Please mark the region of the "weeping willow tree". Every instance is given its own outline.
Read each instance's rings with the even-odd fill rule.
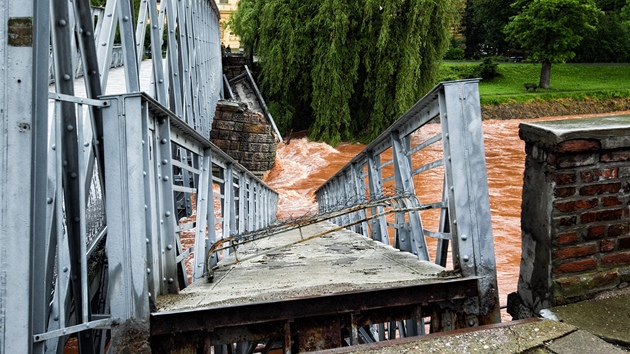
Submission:
[[[240,0],[237,11],[232,15],[230,26],[246,46],[254,51],[261,63],[260,84],[269,101],[269,107],[281,130],[309,128],[309,139],[336,144],[341,141],[360,138],[369,139],[374,138],[428,91],[436,82],[439,62],[449,45],[450,27],[456,17],[456,4],[462,0],[328,0],[315,1],[293,0]]]

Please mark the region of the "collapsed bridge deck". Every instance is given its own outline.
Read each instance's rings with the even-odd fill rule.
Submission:
[[[212,282],[195,282],[177,295],[165,295],[157,298],[157,310],[151,316],[152,344],[155,351],[172,346],[181,348],[181,344],[171,343],[176,339],[172,334],[177,333],[177,342],[203,343],[207,346],[236,342],[265,340],[268,345],[273,346],[272,341],[288,350],[307,351],[339,346],[344,342],[367,342],[381,338],[425,333],[423,319],[434,312],[433,306],[446,306],[442,302],[446,301],[450,303],[477,295],[477,281],[473,278],[464,278],[428,261],[421,261],[415,256],[347,230],[340,230],[325,234],[337,226],[327,221],[252,242],[226,257],[219,263]],[[260,256],[237,262],[254,254],[265,253]],[[395,322],[409,320],[406,326]],[[320,233],[324,236],[310,238]]]

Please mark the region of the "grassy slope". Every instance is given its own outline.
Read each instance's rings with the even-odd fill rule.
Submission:
[[[577,99],[583,99],[587,97],[601,98],[618,97],[630,97],[630,65],[618,65],[604,64],[600,65],[586,64],[553,64],[551,75],[551,88],[547,90],[540,89],[536,92],[526,92],[523,83],[538,83],[541,64],[500,63],[497,69],[501,76],[490,81],[481,81],[480,86],[481,101],[485,104],[496,104],[504,102],[525,102],[535,100],[547,100],[555,98],[571,97]],[[444,67],[463,66],[473,66],[478,64],[470,63],[464,63],[446,62]]]

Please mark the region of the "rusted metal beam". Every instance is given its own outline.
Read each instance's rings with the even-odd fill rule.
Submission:
[[[151,314],[151,336],[200,331],[212,331],[218,328],[276,321],[337,314],[343,313],[366,312],[374,310],[432,303],[448,300],[455,300],[477,296],[477,278],[472,278],[433,282],[380,289],[342,293],[278,301],[259,302],[240,305],[167,312],[159,312]]]

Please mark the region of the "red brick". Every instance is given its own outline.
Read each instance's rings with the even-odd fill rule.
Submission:
[[[585,236],[589,239],[593,239],[600,238],[604,237],[606,230],[606,226],[602,225],[601,226],[589,227],[587,232],[587,236]]]
[[[627,238],[619,238],[618,241],[618,248],[619,250],[623,250],[630,249],[630,237],[625,237]]]
[[[562,185],[571,184],[576,182],[576,177],[575,173],[559,173],[555,175],[555,181],[557,185]]]
[[[243,127],[243,131],[246,132],[252,133],[261,134],[267,133],[266,128],[268,127],[263,125],[244,124]]]
[[[577,242],[577,233],[575,232],[568,232],[570,233],[565,233],[557,235],[555,241],[556,245],[564,245],[572,243]]]
[[[601,211],[587,212],[581,215],[580,222],[583,224],[599,221],[608,221],[617,220],[621,218],[623,214],[623,209],[616,209],[614,210],[605,210]]]
[[[600,161],[605,162],[612,162],[625,161],[630,160],[630,151],[615,151],[617,152],[613,152],[602,154],[600,158]]]
[[[604,255],[601,257],[602,266],[607,267],[630,265],[630,252],[625,252],[627,253],[620,253]]]
[[[602,184],[592,185],[588,185],[580,188],[580,195],[585,196],[595,195],[607,193],[617,193],[621,190],[621,185],[620,181],[615,183]]]
[[[601,252],[609,252],[615,249],[615,239],[607,239],[601,241],[600,248]]]
[[[617,167],[613,167],[615,168],[607,169],[603,170],[603,178],[606,179],[614,179],[618,178],[618,174],[619,168]]]
[[[594,139],[574,139],[576,140],[571,140],[560,143],[558,147],[557,151],[561,153],[570,152],[579,152],[591,150],[600,150],[601,146],[599,141]]]
[[[591,255],[597,253],[598,249],[597,244],[592,243],[592,244],[576,246],[566,248],[554,251],[554,259],[563,259],[576,258]]]
[[[588,183],[596,181],[598,181],[600,176],[603,174],[600,170],[590,170],[588,171],[582,172],[580,175],[582,182],[586,182]]]
[[[601,198],[602,204],[605,208],[606,207],[621,205],[622,203],[617,196],[607,196]]]
[[[595,164],[599,160],[599,156],[597,154],[581,153],[579,154],[573,154],[556,156],[551,163],[556,166],[562,168],[575,167],[582,166],[586,166]]]
[[[555,208],[562,212],[567,213],[573,212],[577,210],[590,209],[594,208],[598,206],[598,199],[591,199],[589,200],[580,200],[564,202],[560,202],[554,203]]]
[[[598,273],[593,276],[593,285],[596,287],[611,286],[616,286],[619,282],[619,274],[615,271],[611,271],[613,272],[602,273]]]
[[[581,272],[594,269],[597,267],[597,260],[594,258],[587,258],[589,259],[584,259],[562,264],[555,267],[553,271],[554,274],[559,274],[574,273]]]
[[[572,216],[572,217],[561,218],[559,221],[559,226],[572,226],[576,224],[577,220],[576,216]]]
[[[622,224],[618,224],[610,225],[608,229],[608,236],[610,237],[619,236],[627,234],[630,230],[630,226],[627,222]]]
[[[560,188],[555,188],[554,192],[554,196],[557,198],[564,198],[569,197],[574,195],[576,191],[576,187],[558,187]]]
[[[565,290],[575,284],[580,282],[580,277],[577,277],[574,276],[570,277],[565,277],[557,279],[554,281],[564,290]]]

